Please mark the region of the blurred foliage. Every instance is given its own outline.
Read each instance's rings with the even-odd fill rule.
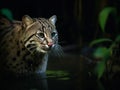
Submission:
[[[117,14],[117,12],[116,8],[112,7],[107,7],[105,8],[100,12],[99,17],[99,24],[103,33],[105,32],[106,23],[110,14],[114,14],[115,17]]]
[[[8,8],[4,8],[0,10],[0,14],[1,14],[5,16],[10,20],[13,20],[13,15],[11,11],[11,10],[8,9]]]
[[[101,61],[97,63],[95,70],[95,74],[97,75],[98,79],[101,78],[101,77],[106,69],[106,64],[109,59],[110,59],[111,52],[112,51],[105,47],[99,47],[95,50],[94,55],[94,57],[97,58],[103,59]]]
[[[114,58],[113,53],[114,55],[113,50],[114,52],[114,47],[117,46],[118,43],[119,45],[120,41],[120,35],[116,35],[116,36],[115,40],[113,40],[109,38],[104,38],[102,37],[98,39],[93,40],[90,44],[90,47],[94,47],[96,44],[97,46],[93,54],[93,57],[96,59],[100,59],[100,60],[96,65],[94,72],[98,79],[100,79],[103,75],[104,77],[104,73],[107,72],[109,72],[112,68],[112,66],[115,61]],[[99,24],[101,29],[103,33],[105,33],[105,29],[107,22],[108,18],[110,14],[114,14],[113,17],[114,15],[115,19],[120,18],[115,16],[117,16],[117,12],[116,8],[112,7],[107,7],[105,8],[100,12],[99,17]],[[112,43],[108,46],[110,47],[108,47],[103,44],[102,45],[101,47],[101,43],[105,43],[103,42],[110,42]],[[120,49],[118,46],[117,49]],[[108,74],[109,76],[108,77],[111,75],[109,74]],[[115,21],[117,21],[116,19]],[[119,59],[118,57],[117,59]],[[112,63],[110,63],[111,61]]]
[[[102,39],[98,39],[91,42],[89,46],[91,47],[92,46],[99,43],[104,42],[112,42],[112,40],[107,38],[100,38]]]

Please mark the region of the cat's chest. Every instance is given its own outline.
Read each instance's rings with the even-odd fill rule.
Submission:
[[[10,54],[6,55],[5,65],[6,65],[5,69],[6,69],[13,72],[19,73],[23,73],[34,72],[39,69],[42,64],[44,61],[44,55],[42,54],[32,54],[29,52],[24,48],[20,49],[19,47],[18,49],[11,51],[13,50],[9,51],[9,53]]]

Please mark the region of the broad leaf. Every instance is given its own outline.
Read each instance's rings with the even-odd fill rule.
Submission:
[[[95,70],[95,74],[96,74],[98,79],[100,79],[105,71],[106,65],[106,63],[104,59],[103,61],[99,62],[96,67]]]
[[[95,73],[97,76],[99,80],[102,76],[106,68],[106,63],[108,59],[109,61],[110,54],[110,50],[104,47],[99,47],[99,49],[98,47],[94,53],[94,57],[99,58],[101,58],[101,61],[98,63],[97,64],[95,68]]]
[[[109,57],[110,53],[109,49],[105,47],[100,47],[98,48],[94,51],[93,56],[96,58],[105,58]]]
[[[107,7],[105,8],[100,12],[99,17],[99,22],[102,32],[105,32],[105,28],[108,17],[110,14],[114,14],[116,16],[117,15],[117,11],[116,8],[112,7]]]
[[[102,39],[97,39],[92,41],[90,44],[90,46],[92,46],[96,44],[98,44],[104,42],[112,42],[112,40],[110,39],[104,38],[100,38]]]

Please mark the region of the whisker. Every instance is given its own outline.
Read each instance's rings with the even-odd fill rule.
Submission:
[[[53,49],[52,49],[50,54],[52,55],[50,56],[54,56],[59,58],[63,57],[63,53],[64,54],[61,46],[59,45],[55,45]]]
[[[62,42],[58,42],[58,44],[66,44],[68,42],[64,41],[60,41]]]

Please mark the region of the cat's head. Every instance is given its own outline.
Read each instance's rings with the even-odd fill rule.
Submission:
[[[54,46],[58,44],[58,35],[55,24],[57,19],[58,18],[54,15],[48,19],[42,18],[31,18],[30,16],[26,15],[25,16],[24,15],[22,19],[23,29],[23,40],[22,38],[25,47],[32,53],[37,52],[35,51],[39,52],[46,53],[52,49],[53,47],[54,49]]]

